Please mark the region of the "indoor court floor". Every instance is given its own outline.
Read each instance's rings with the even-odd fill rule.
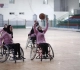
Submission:
[[[18,61],[17,61],[16,65],[14,61],[7,60],[6,62],[2,63],[0,63],[0,70],[80,70],[80,32],[72,31],[56,30],[48,30],[45,35],[46,41],[51,44],[52,47],[54,51],[54,58],[51,62],[49,59],[43,59],[42,63],[40,60],[41,59],[34,59],[32,62],[30,59],[30,48],[27,48],[26,50],[26,43],[28,36],[28,32],[29,34],[30,29],[14,29],[13,35],[14,33],[14,39],[13,37],[14,42],[16,42],[20,43],[22,48],[23,48],[25,56],[24,57],[26,58],[24,62],[22,60]]]

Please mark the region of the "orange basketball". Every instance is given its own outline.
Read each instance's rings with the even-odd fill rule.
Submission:
[[[41,20],[45,19],[45,14],[43,13],[42,12],[39,16],[39,17]]]

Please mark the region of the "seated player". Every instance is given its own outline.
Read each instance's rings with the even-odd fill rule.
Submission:
[[[13,57],[14,59],[17,58],[17,59],[21,59],[21,52],[20,52],[20,43],[13,43],[12,34],[11,34],[11,31],[12,31],[12,26],[10,25],[7,26],[7,31],[5,31],[2,34],[0,38],[0,46],[2,46],[3,45],[3,42],[4,42],[5,45],[8,45],[8,47],[9,49],[14,49],[14,54],[13,54]],[[17,57],[17,54],[18,54],[18,57]],[[2,42],[2,41],[4,41]]]
[[[36,42],[38,46],[42,48],[42,52],[43,56],[44,57],[48,57],[48,44],[46,43],[44,34],[45,34],[48,28],[48,18],[46,18],[46,21],[47,25],[45,29],[43,31],[41,26],[38,26],[37,30],[36,27],[36,22],[34,25],[34,31],[36,34],[37,42]],[[45,55],[46,55],[47,56],[45,56]]]
[[[34,32],[34,26],[33,26],[29,34],[27,35],[30,36],[30,40],[31,38],[33,45],[35,43],[36,37],[35,33]],[[36,26],[36,28],[39,24],[37,21],[34,21]]]

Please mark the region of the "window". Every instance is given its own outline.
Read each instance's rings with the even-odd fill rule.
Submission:
[[[16,14],[13,12],[8,13],[11,15],[12,15]]]
[[[10,5],[11,4],[14,4],[15,2],[15,0],[9,0]]]
[[[24,12],[19,12],[20,15],[24,15]]]

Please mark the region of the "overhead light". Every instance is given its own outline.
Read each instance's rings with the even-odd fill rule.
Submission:
[[[48,4],[48,0],[43,0],[43,4]]]
[[[74,12],[74,9],[71,9],[71,13],[73,16]]]

